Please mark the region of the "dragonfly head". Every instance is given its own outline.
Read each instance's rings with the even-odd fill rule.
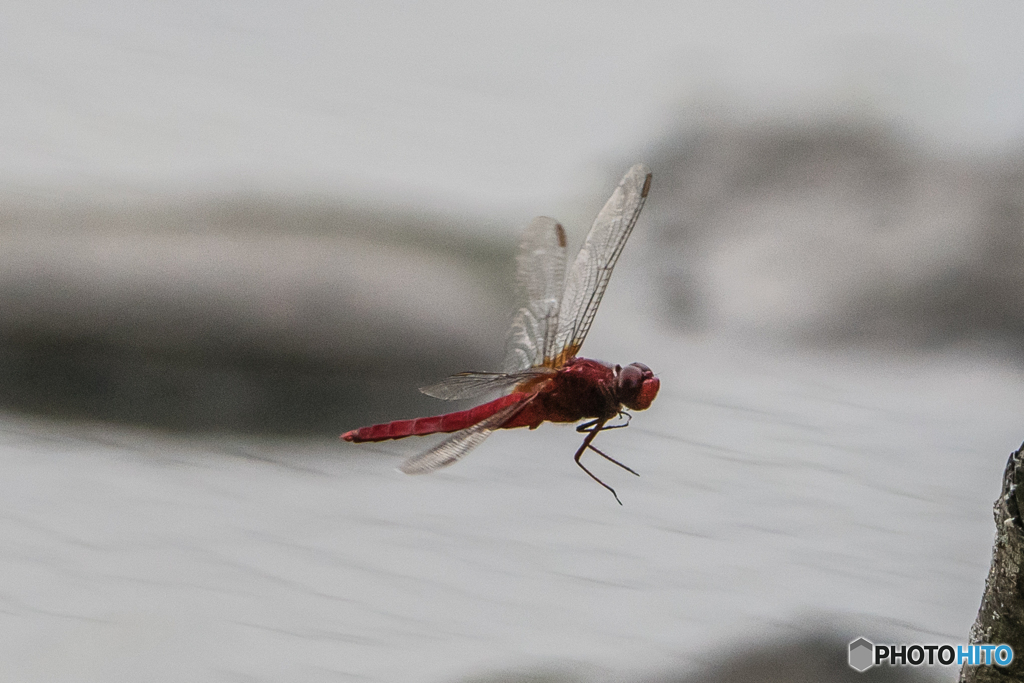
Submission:
[[[616,378],[618,399],[626,407],[633,410],[645,410],[650,406],[657,394],[660,387],[660,382],[649,367],[641,363],[633,363],[619,370]]]

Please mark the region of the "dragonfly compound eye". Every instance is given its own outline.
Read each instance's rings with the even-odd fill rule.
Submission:
[[[649,407],[653,401],[660,387],[660,382],[654,375],[649,367],[640,363],[634,363],[622,369],[618,379],[619,400],[628,408],[635,410],[643,410]]]

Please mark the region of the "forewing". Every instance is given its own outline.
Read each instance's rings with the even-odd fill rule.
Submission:
[[[560,305],[559,322],[552,353],[557,357],[548,362],[557,367],[577,354],[590,328],[616,262],[637,220],[648,193],[652,174],[644,164],[636,164],[629,170],[598,215],[569,273]]]
[[[508,334],[503,372],[514,373],[541,365],[554,349],[559,317],[559,307],[565,282],[566,238],[564,229],[556,220],[546,217],[537,217],[527,228],[521,240],[517,259],[516,292],[518,310],[514,316]]]
[[[552,373],[551,369],[542,368],[531,368],[518,372],[503,373],[489,372],[465,372],[452,375],[435,384],[420,388],[421,393],[437,398],[447,400],[456,400],[477,397],[490,392],[506,392],[522,382]]]
[[[425,452],[408,459],[400,468],[405,474],[425,474],[454,463],[480,444],[493,432],[511,419],[534,398],[531,397],[510,405],[484,420],[463,430],[456,432],[436,446]]]

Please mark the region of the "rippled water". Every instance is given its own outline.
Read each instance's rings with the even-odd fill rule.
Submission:
[[[132,431],[5,418],[0,433],[3,476],[0,495],[0,638],[5,644],[6,680],[304,680],[444,681],[491,671],[545,667],[581,673],[589,679],[691,667],[714,647],[754,638],[839,628],[841,636],[902,634],[920,639],[963,642],[979,604],[993,531],[990,511],[1006,455],[1019,442],[1019,407],[1024,396],[1019,369],[977,356],[949,354],[881,360],[852,355],[794,354],[658,335],[597,343],[597,351],[618,357],[625,347],[657,370],[665,388],[651,410],[636,415],[629,429],[601,435],[601,446],[642,473],[637,479],[604,462],[591,464],[621,494],[623,508],[575,467],[570,457],[580,437],[568,427],[498,433],[466,461],[429,477],[402,476],[394,468],[419,442],[369,446],[231,438],[195,441]]]

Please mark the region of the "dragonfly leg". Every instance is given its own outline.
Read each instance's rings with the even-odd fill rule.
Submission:
[[[624,423],[607,426],[603,427],[604,430],[615,429],[620,428],[624,428],[629,426],[631,419],[631,414],[625,411],[619,411],[618,415],[617,417],[626,419]]]
[[[606,426],[603,424],[603,420],[599,418],[583,423],[576,427],[577,432],[582,433],[589,433],[595,430],[609,430],[613,429],[624,428],[628,426],[631,420],[631,414],[625,411],[620,411],[617,416],[621,418],[625,417],[625,423]],[[600,422],[601,426],[597,426]]]
[[[587,448],[596,452],[606,459],[638,477],[640,474],[628,466],[613,458],[591,444]]]
[[[595,481],[612,493],[612,494],[621,507],[622,503],[614,489],[605,483],[596,476],[582,464],[581,459],[582,454],[590,447],[593,440],[601,430],[604,421],[598,419],[588,431],[589,431],[583,443],[577,451],[574,457],[575,463]]]

